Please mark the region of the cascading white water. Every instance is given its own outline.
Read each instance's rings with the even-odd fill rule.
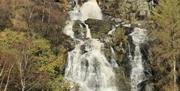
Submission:
[[[86,25],[87,34],[88,35],[86,36],[91,38],[90,29],[87,27],[89,26],[85,24],[84,21],[90,18],[93,19],[97,19],[102,20],[102,14],[101,10],[96,1],[97,0],[89,0],[89,1],[84,3],[81,7],[79,6],[77,0],[73,1],[77,4],[76,5],[73,9],[73,10],[69,12],[70,18],[71,19],[66,22],[66,25],[63,31],[64,33],[72,38],[74,38],[73,26],[75,21],[78,20],[79,20]]]
[[[118,67],[118,63],[117,65],[115,58],[116,58],[115,52],[112,46],[110,47],[112,55],[111,58],[111,65],[114,67]]]
[[[115,82],[115,73],[113,72],[113,68],[109,62],[106,58],[104,54],[101,49],[104,47],[104,44],[102,43],[97,39],[95,39],[91,38],[91,35],[90,30],[87,24],[86,24],[83,22],[89,18],[96,19],[102,19],[102,14],[100,9],[96,1],[97,0],[89,0],[89,1],[85,3],[80,7],[76,6],[73,11],[70,11],[70,16],[71,20],[67,21],[67,24],[64,29],[64,33],[74,39],[75,42],[76,40],[75,48],[71,51],[68,52],[68,60],[67,58],[68,63],[66,68],[65,71],[65,78],[70,81],[79,85],[79,90],[77,91],[117,91],[117,88]],[[74,23],[76,20],[80,20],[81,22],[85,24],[87,32],[86,33],[86,37],[90,39],[83,40],[79,39],[76,39],[74,35],[73,28]]]
[[[116,88],[117,90],[115,83],[114,84],[115,79],[115,75],[114,73],[111,65],[106,58],[102,52],[101,49],[103,47],[103,43],[95,39],[90,39],[92,40],[80,41],[76,46],[74,50],[68,53],[68,64],[66,68],[65,77],[66,79],[76,83],[80,85],[79,91],[117,91]],[[84,47],[84,50],[81,49],[81,47]]]
[[[146,32],[145,34],[146,30],[144,29],[136,28],[135,27],[134,32],[133,32],[129,35],[132,36],[132,40],[134,45],[135,45],[134,56],[133,58],[131,54],[130,57],[131,64],[132,68],[131,73],[130,79],[131,77],[131,91],[139,91],[138,84],[142,82],[143,81],[145,77],[144,73],[144,69],[142,61],[143,59],[142,60],[142,55],[140,49],[140,45],[146,41],[147,37],[146,36]]]
[[[120,24],[116,24],[118,25],[112,26],[112,28],[108,33],[108,35],[112,35],[116,30],[116,28],[120,26]]]
[[[80,20],[83,21],[87,20],[89,18],[93,19],[97,19],[101,20],[102,19],[102,15],[100,7],[98,5],[96,0],[88,0],[88,2],[85,2],[80,8],[81,17]]]
[[[108,33],[108,35],[112,35],[113,32],[115,32],[116,28],[115,26],[112,26],[112,28]]]

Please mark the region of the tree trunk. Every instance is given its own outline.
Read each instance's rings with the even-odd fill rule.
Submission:
[[[8,88],[9,82],[10,74],[14,65],[12,65],[9,70],[7,81],[5,86],[4,91],[7,91],[7,86]]]
[[[173,65],[173,75],[174,87],[174,91],[178,91],[178,89],[176,81],[177,77],[176,76],[176,60],[174,56],[173,60],[174,58]]]

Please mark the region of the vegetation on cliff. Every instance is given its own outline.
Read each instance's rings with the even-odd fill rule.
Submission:
[[[160,0],[159,3],[159,4],[152,12],[152,16],[151,18],[153,22],[151,31],[150,36],[154,41],[150,50],[151,56],[150,54],[151,60],[151,64],[153,71],[153,80],[155,84],[155,85],[158,89],[158,91],[178,91],[179,81],[180,75],[179,71],[180,51],[180,1],[178,0]]]
[[[69,83],[64,80],[63,73],[65,62],[66,50],[62,44],[66,44],[65,43],[64,39],[67,38],[61,31],[64,25],[67,16],[66,9],[66,2],[62,1],[61,3],[57,3],[52,0],[0,0],[0,91],[40,91],[44,90],[53,91],[68,91],[69,87]]]

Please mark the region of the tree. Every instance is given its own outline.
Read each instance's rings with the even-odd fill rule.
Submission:
[[[68,82],[65,82],[63,75],[59,73],[63,68],[65,64],[65,50],[62,46],[58,55],[53,54],[52,50],[50,49],[50,45],[49,41],[35,34],[31,36],[28,35],[28,33],[22,32],[17,32],[5,29],[3,32],[0,32],[0,90],[5,91],[40,91],[44,90],[57,91],[68,91],[69,87],[67,86],[69,86]]]
[[[166,91],[178,91],[178,87],[176,80],[177,80],[176,61],[178,60],[178,56],[180,56],[180,14],[180,1],[178,0],[160,0],[159,3],[159,4],[153,11],[152,17],[153,23],[153,28],[150,34],[151,38],[154,38],[156,42],[155,43],[151,49],[151,55],[152,59],[154,62],[152,68],[154,68],[155,72],[158,71],[159,71],[160,75],[159,73],[161,79],[160,80],[156,79],[154,80],[158,80],[157,84],[161,90]],[[173,87],[172,85],[173,83]]]
[[[53,91],[68,91],[68,87],[69,85],[67,81],[65,81],[63,74],[65,62],[65,52],[68,52],[63,46],[64,42],[66,42],[66,38],[69,36],[65,36],[61,30],[63,29],[66,19],[68,7],[68,0],[61,0],[57,3],[52,0],[0,0],[0,59],[0,91],[40,91],[44,90]]]

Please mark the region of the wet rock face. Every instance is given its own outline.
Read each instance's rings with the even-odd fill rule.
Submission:
[[[86,30],[85,25],[80,22],[81,21],[76,21],[73,27],[74,35],[76,38],[83,39],[86,37],[85,34]]]
[[[148,51],[150,46],[149,45],[148,43],[145,43],[141,45],[141,52],[143,55],[143,59],[148,60],[148,55],[149,55]]]
[[[111,30],[112,22],[107,22],[103,20],[97,20],[89,19],[84,23],[88,24],[91,31],[91,33],[93,38],[98,38],[99,40],[101,36],[102,37],[106,35],[107,35],[107,33]]]
[[[134,29],[131,25],[127,27],[123,26],[122,22],[126,21],[131,21],[135,22],[139,20],[143,20],[144,18],[148,16],[149,9],[148,4],[146,0],[100,0],[100,4],[104,14],[103,20],[99,20],[89,19],[85,21],[85,24],[79,21],[75,22],[75,25],[73,26],[73,30],[76,38],[81,39],[84,41],[88,40],[86,37],[86,26],[87,24],[91,32],[92,38],[94,38],[98,39],[102,42],[104,43],[103,51],[107,59],[107,60],[111,60],[112,54],[110,49],[111,47],[114,49],[116,57],[115,59],[118,64],[122,67],[118,67],[116,72],[117,78],[116,76],[118,86],[120,91],[130,91],[130,77],[131,69],[130,58],[128,58],[128,57],[130,53],[134,56],[135,46],[133,43],[132,38],[128,35],[132,33]],[[145,80],[139,85],[141,90],[138,91],[152,91],[151,88],[150,82],[149,80]],[[143,60],[147,60],[148,58],[148,53],[146,56],[146,50],[147,48],[148,50],[148,46],[144,44],[142,47],[141,52],[145,55],[141,55],[143,56]],[[145,73],[147,73],[147,76],[150,76],[151,71],[149,71],[150,67],[148,63],[143,65],[147,66],[145,68]],[[111,35],[107,35],[109,31],[112,30],[112,26],[116,26],[118,24],[120,25],[116,27],[116,31]],[[81,47],[82,53],[83,54],[88,52],[88,49],[86,45],[82,45]],[[72,42],[69,42],[69,45],[73,47],[70,48],[71,51],[74,48]],[[106,15],[110,16],[112,17],[106,17]],[[129,22],[127,23],[131,23],[133,22]],[[89,43],[89,42],[90,41],[86,42]]]

